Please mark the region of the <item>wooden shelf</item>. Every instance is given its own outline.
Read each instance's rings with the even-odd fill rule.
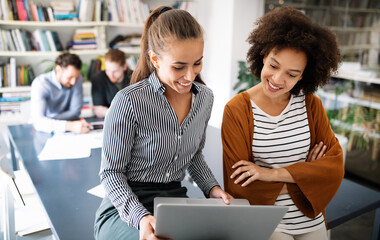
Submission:
[[[344,70],[346,71],[340,71],[332,76],[333,77],[349,80],[362,82],[376,84],[380,84],[380,78],[376,77],[368,77],[361,74],[356,71],[350,71]]]
[[[0,20],[0,25],[10,27],[10,26],[15,27],[39,27],[43,28],[50,27],[70,27],[68,28],[77,27],[85,27],[106,26],[126,27],[133,28],[142,28],[145,26],[142,24],[135,24],[120,22],[103,21],[95,22],[90,22],[70,21],[66,21],[46,22],[24,21],[23,21],[22,21]]]
[[[319,96],[319,97],[323,99],[323,98],[331,100],[335,100],[340,102],[344,102],[350,104],[362,106],[376,109],[380,110],[380,103],[378,102],[373,102],[365,100],[361,100],[356,98],[353,98],[345,94],[341,94],[337,96],[333,93],[325,92],[324,90],[320,89],[315,93]]]
[[[380,139],[380,134],[375,132],[376,131],[371,131],[360,126],[357,126],[346,123],[339,120],[334,119],[330,119],[332,120],[330,121],[332,125],[344,128],[344,129],[359,133],[365,133],[368,137],[377,138],[375,139]]]
[[[359,45],[344,45],[340,46],[341,50],[346,51],[355,51],[370,50],[377,49],[375,50],[380,50],[380,45],[363,44]]]
[[[49,58],[53,56],[54,57],[58,56],[58,55],[63,52],[57,51],[26,51],[22,52],[10,51],[0,51],[0,57],[49,57]],[[85,56],[85,55],[89,56],[96,55],[103,55],[109,50],[107,49],[97,49],[91,50],[69,50],[69,52],[74,53],[80,56]],[[122,50],[128,55],[137,55],[140,53],[138,49],[130,49],[132,50],[124,49],[120,49]]]
[[[23,92],[30,92],[31,88],[30,86],[19,86],[15,88],[8,87],[4,87],[0,88],[0,93],[6,93]]]
[[[380,9],[368,8],[360,8],[348,7],[348,8],[340,6],[332,5],[311,5],[306,2],[304,3],[287,3],[286,5],[299,9],[323,10],[324,10],[332,12],[340,12],[359,13],[380,13]],[[279,1],[274,0],[272,1],[266,1],[266,3],[275,5],[276,6],[281,6],[286,4],[279,4]]]
[[[336,32],[351,32],[349,33],[355,32],[353,33],[362,32],[373,32],[375,31],[380,32],[380,28],[378,27],[344,27],[328,26],[329,29]]]

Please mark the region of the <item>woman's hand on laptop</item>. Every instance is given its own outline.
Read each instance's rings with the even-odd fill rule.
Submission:
[[[230,204],[230,203],[229,199],[233,199],[233,197],[228,193],[223,190],[218,186],[216,186],[212,188],[210,192],[210,198],[219,198],[223,199],[224,203],[228,205]]]
[[[139,239],[142,240],[157,240],[160,238],[158,238],[154,235],[154,231],[156,223],[156,217],[155,217],[151,215],[146,215],[140,220],[139,229],[140,227]]]

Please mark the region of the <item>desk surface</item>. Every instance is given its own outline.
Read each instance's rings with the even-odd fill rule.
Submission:
[[[81,239],[90,239],[93,235],[93,229],[95,217],[95,212],[100,204],[101,199],[86,192],[100,183],[98,174],[100,167],[100,161],[101,149],[92,149],[90,158],[63,160],[39,161],[37,157],[46,141],[52,135],[35,131],[31,125],[8,126],[17,151],[21,156],[26,169],[32,181],[41,200],[50,220],[52,230],[57,239],[70,240]]]
[[[344,179],[336,195],[332,201],[331,201],[326,210],[327,226],[329,230],[351,219],[370,211],[375,209],[380,208],[380,192],[375,191],[364,186],[358,184],[346,179]]]
[[[100,168],[100,149],[93,149],[89,158],[65,160],[39,161],[37,157],[38,153],[42,150],[44,144],[51,135],[46,133],[36,132],[31,125],[17,125],[13,126],[8,126],[15,145],[23,160],[25,166],[50,219],[53,233],[57,236],[57,239],[68,239],[72,240],[79,239],[90,239],[93,235],[93,228],[95,213],[102,199],[87,193],[88,190],[98,185],[99,181],[98,173]],[[344,179],[338,192],[327,208],[326,215],[329,229],[333,228],[353,218],[369,211],[380,207],[380,193],[346,179]]]

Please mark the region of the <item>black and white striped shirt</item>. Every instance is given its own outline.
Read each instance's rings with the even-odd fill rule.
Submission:
[[[287,106],[279,116],[271,116],[264,112],[252,101],[251,101],[254,118],[254,131],[252,147],[253,155],[256,164],[266,168],[280,168],[288,166],[297,162],[302,162],[306,161],[310,145],[310,133],[308,123],[305,100],[305,96],[301,94],[297,96],[292,96]],[[289,194],[281,194],[276,200],[275,205],[288,206],[289,209],[276,229],[276,231],[284,232],[290,234],[301,234],[313,231],[318,229],[324,225],[324,219],[321,213],[314,219],[307,218],[297,207],[294,203]]]
[[[164,95],[165,88],[153,72],[149,78],[125,88],[116,95],[106,116],[105,120],[100,177],[107,195],[118,211],[121,219],[129,225],[138,229],[139,223],[143,216],[150,214],[140,202],[129,186],[127,181],[138,182],[169,183],[175,181],[183,181],[186,169],[204,193],[208,196],[210,189],[218,184],[214,176],[205,161],[202,152],[205,141],[205,132],[210,116],[213,103],[213,95],[211,90],[202,84],[194,83],[191,90],[193,94],[193,102],[189,113],[180,126],[176,114]]]

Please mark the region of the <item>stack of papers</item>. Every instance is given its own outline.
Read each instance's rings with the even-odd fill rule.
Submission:
[[[100,148],[102,144],[103,131],[92,131],[86,134],[66,133],[60,133],[54,134],[54,136],[48,139],[44,147],[38,157],[40,161],[49,160],[73,159],[90,157],[91,153],[91,148]]]

